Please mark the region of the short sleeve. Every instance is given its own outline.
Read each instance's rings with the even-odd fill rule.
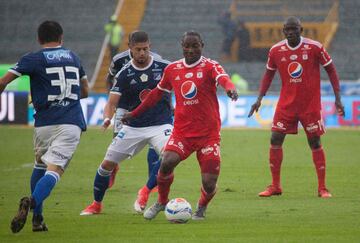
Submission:
[[[111,87],[110,93],[120,94],[120,95],[128,88],[128,84],[126,82],[126,76],[124,70],[125,69],[121,69],[116,75],[114,79],[115,81],[112,88]]]
[[[162,78],[158,84],[157,87],[161,90],[170,93],[172,89],[172,83],[171,85],[170,75],[169,66],[167,66],[164,71],[163,74]]]
[[[273,71],[277,69],[276,62],[275,63],[274,55],[272,49],[271,49],[268,54],[267,65],[266,63],[266,68]]]
[[[225,76],[230,76],[225,72],[224,68],[218,63],[216,62],[215,61],[212,67],[211,73],[212,75],[212,79],[216,81],[217,82],[220,77]]]
[[[325,66],[329,65],[332,61],[331,57],[330,56],[323,46],[321,46],[321,48],[319,50],[319,58],[321,65],[325,67]]]
[[[36,63],[32,55],[30,54],[26,54],[28,55],[24,55],[15,65],[15,66],[9,69],[9,72],[13,73],[18,76],[27,75],[31,75],[33,72],[35,68]]]

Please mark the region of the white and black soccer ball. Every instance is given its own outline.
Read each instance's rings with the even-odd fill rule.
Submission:
[[[168,221],[172,222],[173,223],[186,223],[191,217],[192,213],[192,209],[190,204],[186,199],[182,198],[177,198],[170,200],[167,204],[165,210],[165,215]]]

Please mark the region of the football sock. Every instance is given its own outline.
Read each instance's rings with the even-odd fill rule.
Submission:
[[[213,192],[209,193],[206,192],[202,186],[201,189],[201,194],[200,198],[198,202],[198,205],[204,207],[205,205],[205,208],[212,199],[216,193],[217,192],[217,188],[215,188],[215,190]]]
[[[312,152],[313,161],[316,169],[318,180],[318,188],[319,190],[324,189],[326,188],[325,183],[326,164],[325,154],[323,148],[321,147],[317,149],[313,149]]]
[[[148,170],[149,177],[151,177],[151,174],[153,170],[153,167],[156,166],[159,161],[159,157],[155,150],[156,149],[150,148],[149,149],[147,154]]]
[[[281,165],[283,158],[283,151],[281,146],[273,145],[271,145],[269,153],[269,158],[270,168],[272,176],[272,185],[276,187],[280,187],[280,179]]]
[[[158,202],[163,205],[165,205],[168,201],[168,197],[170,190],[170,186],[172,183],[174,179],[174,175],[173,172],[167,175],[163,174],[159,171],[157,178],[158,190]]]
[[[146,185],[148,187],[146,188],[152,189],[157,186],[157,176],[160,165],[160,160],[156,161],[156,162],[152,168],[152,170]]]
[[[100,165],[97,171],[94,182],[94,192],[93,190],[94,196],[94,200],[98,202],[100,202],[102,201],[106,190],[107,190],[109,183],[111,172],[102,168],[101,165]]]
[[[35,201],[35,208],[43,202],[50,194],[52,190],[56,184],[60,179],[60,175],[56,172],[52,171],[46,171],[45,175],[40,179],[36,185],[33,194],[32,192],[32,197]]]
[[[39,164],[35,162],[35,163],[31,177],[30,182],[31,189],[31,193],[33,193],[35,189],[37,183],[44,175],[46,171],[46,165]],[[37,205],[36,206],[33,211],[33,213],[37,215],[41,215],[42,213],[42,203],[41,203]]]

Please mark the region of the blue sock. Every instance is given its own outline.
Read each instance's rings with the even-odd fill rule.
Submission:
[[[31,189],[31,193],[33,193],[35,189],[37,183],[44,175],[46,171],[46,166],[42,166],[35,163],[35,164],[31,177],[30,183]],[[40,203],[33,209],[33,213],[39,215],[43,214],[42,213],[42,203]]]
[[[52,190],[60,178],[59,174],[53,171],[46,171],[45,175],[40,179],[36,185],[33,194],[32,192],[32,197],[35,201],[37,206],[43,203],[43,202],[50,194]]]
[[[111,171],[106,170],[101,167],[101,165],[100,165],[97,171],[94,182],[94,199],[96,202],[100,202],[102,201],[109,184],[110,177]]]
[[[148,166],[148,175],[150,179],[151,175],[154,165],[155,166],[156,166],[159,159],[159,157],[155,150],[156,149],[150,148],[149,148],[147,156]]]
[[[151,173],[146,185],[150,190],[157,186],[157,176],[161,161],[159,159],[154,165],[152,169]]]

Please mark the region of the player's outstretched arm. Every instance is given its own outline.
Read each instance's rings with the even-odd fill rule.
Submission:
[[[106,106],[105,104],[104,112],[103,116],[104,118],[102,126],[105,131],[109,126],[110,126],[112,117],[113,117],[115,111],[120,99],[121,95],[119,94],[110,93],[109,96],[108,100]]]
[[[226,75],[227,76],[220,76],[217,81],[225,90],[227,94],[227,96],[231,98],[231,100],[236,101],[238,98],[238,93],[237,93],[235,85],[231,82],[230,78]]]
[[[125,113],[122,119],[121,120],[123,124],[128,124],[131,119],[135,117],[137,117],[150,108],[157,104],[161,99],[165,91],[161,90],[157,87],[155,87],[147,96],[143,102],[134,110],[130,112]]]
[[[18,77],[18,76],[10,72],[7,72],[4,76],[0,78],[0,95],[3,92],[8,84]]]

